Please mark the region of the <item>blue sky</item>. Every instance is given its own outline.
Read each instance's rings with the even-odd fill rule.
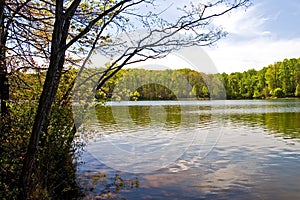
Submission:
[[[253,68],[260,69],[263,67],[286,58],[300,57],[300,0],[253,0],[253,5],[245,11],[244,9],[236,10],[228,15],[222,17],[214,21],[215,24],[224,28],[228,33],[227,37],[220,40],[213,48],[204,48],[214,62],[219,71],[228,73],[236,71],[242,71]]]

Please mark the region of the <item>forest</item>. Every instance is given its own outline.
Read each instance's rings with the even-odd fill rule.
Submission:
[[[260,70],[251,69],[243,72],[236,72],[229,74],[224,73],[220,74],[207,74],[189,69],[185,68],[177,70],[156,70],[134,69],[123,69],[112,79],[96,92],[95,98],[99,101],[116,100],[116,101],[125,100],[165,100],[188,99],[262,99],[274,98],[300,97],[300,59],[293,58],[283,60],[267,66]]]
[[[208,74],[190,69],[186,68],[175,70],[160,70],[130,69],[122,69],[111,78],[99,89],[95,93],[95,100],[99,102],[129,100],[133,101],[142,100],[194,100],[223,99],[233,100],[242,99],[257,99],[280,98],[287,98],[300,97],[300,58],[292,58],[276,62],[265,67],[259,70],[251,69],[243,72]],[[11,95],[12,99],[36,101],[41,91],[41,87],[45,77],[45,73],[24,73],[20,72],[11,77]],[[58,89],[57,98],[62,99],[65,92],[65,88],[68,88],[78,70],[69,70],[63,76],[61,85]],[[89,90],[93,86],[89,84],[85,84],[82,90]],[[73,96],[73,101],[76,101],[76,96]]]

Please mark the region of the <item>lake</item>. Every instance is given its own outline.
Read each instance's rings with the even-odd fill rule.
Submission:
[[[79,140],[85,142],[86,146],[81,158],[82,163],[78,168],[78,180],[86,193],[86,198],[103,199],[264,199],[300,199],[300,100],[290,100],[247,100],[191,101],[151,101],[129,102],[109,102],[104,106],[98,105],[91,112],[90,116],[79,130]]]

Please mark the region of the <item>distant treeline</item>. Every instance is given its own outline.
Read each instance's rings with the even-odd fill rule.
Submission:
[[[295,97],[300,97],[300,58],[296,59],[285,59],[281,62],[277,62],[257,71],[253,69],[243,72],[236,72],[229,74],[224,73],[220,74],[207,74],[189,69],[169,70],[123,69],[113,78],[108,81],[96,94],[96,99],[101,100],[164,100],[187,99],[251,99],[272,98]]]
[[[252,69],[244,72],[236,72],[229,74],[224,73],[212,74],[207,74],[189,69],[167,70],[124,69],[121,70],[106,82],[100,89],[96,91],[95,98],[98,101],[106,101],[113,100],[117,101],[124,100],[165,100],[188,99],[256,99],[271,98],[300,97],[300,58],[296,59],[284,59],[283,61],[272,64],[260,70],[256,70]],[[45,73],[20,73],[11,76],[10,85],[11,83],[11,99],[26,100],[38,100],[37,98],[40,94],[43,81],[45,77]],[[93,81],[85,81],[90,75],[98,72],[97,68],[82,75],[76,82],[83,83],[77,93],[81,99],[86,99],[85,95],[94,88]],[[57,97],[59,99],[65,95],[64,92],[71,84],[78,70],[70,70],[65,73],[59,86]],[[73,101],[77,99],[73,95]]]

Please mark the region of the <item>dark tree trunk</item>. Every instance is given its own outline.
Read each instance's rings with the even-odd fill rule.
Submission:
[[[0,0],[0,48],[0,89],[1,109],[1,116],[5,116],[8,112],[8,108],[7,103],[9,99],[9,90],[8,75],[6,63],[6,49],[7,33],[5,25],[5,0]]]
[[[9,87],[8,82],[7,69],[5,57],[6,57],[5,53],[6,41],[6,37],[4,20],[5,14],[4,16],[5,0],[0,0],[0,124],[0,141],[1,141],[5,140],[5,132],[7,132],[7,124],[2,122],[6,121],[4,122],[8,121],[3,119],[6,118],[8,114],[8,108],[7,103],[9,99]],[[0,157],[2,157],[3,148],[1,144],[0,147]]]
[[[48,122],[48,118],[51,111],[51,107],[56,95],[60,81],[65,60],[65,50],[66,40],[68,35],[68,31],[70,22],[70,18],[65,16],[63,12],[63,0],[56,0],[56,15],[53,33],[52,37],[50,62],[45,81],[43,86],[43,90],[41,95],[39,101],[38,109],[36,114],[32,131],[29,143],[25,157],[19,181],[19,187],[20,191],[19,195],[19,199],[28,199],[28,193],[31,189],[30,188],[31,176],[33,172],[34,164],[38,150],[38,145],[40,140],[41,132],[47,129]]]
[[[3,116],[7,115],[8,112],[8,108],[7,103],[9,100],[9,86],[7,69],[6,65],[5,56],[5,44],[2,43],[2,39],[1,41],[0,48],[0,90],[1,108],[1,115]]]

